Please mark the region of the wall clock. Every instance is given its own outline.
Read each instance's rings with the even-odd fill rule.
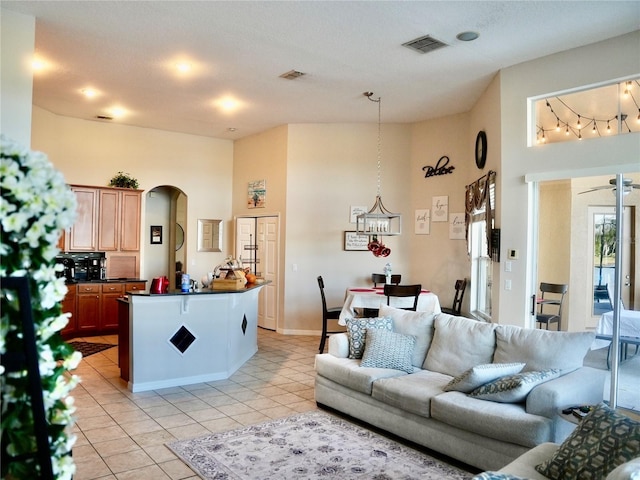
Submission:
[[[485,131],[479,131],[477,135],[475,147],[475,156],[476,166],[480,169],[484,168],[486,162],[487,148],[487,139]]]

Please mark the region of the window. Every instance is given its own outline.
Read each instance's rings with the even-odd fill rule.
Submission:
[[[471,262],[470,309],[473,314],[486,320],[490,320],[492,313],[492,300],[491,296],[492,286],[493,261],[490,254],[491,248],[491,232],[494,226],[495,202],[495,172],[490,172],[487,176],[480,179],[467,187],[467,198],[468,246]]]

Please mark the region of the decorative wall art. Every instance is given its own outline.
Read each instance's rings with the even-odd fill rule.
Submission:
[[[430,209],[416,209],[415,212],[415,234],[430,234]]]
[[[440,157],[435,166],[436,167],[427,165],[423,166],[422,169],[425,173],[424,177],[426,178],[448,174],[452,174],[455,168],[453,165],[449,166],[450,160],[447,155]]]
[[[369,235],[361,235],[354,231],[344,231],[344,251],[367,251],[368,249]]]
[[[434,222],[448,222],[448,196],[437,196],[432,198],[431,221]]]
[[[247,208],[265,208],[266,204],[266,180],[256,180],[248,183],[248,191]]]
[[[162,244],[162,234],[163,226],[153,225],[151,226],[150,227],[150,243],[153,244]]]
[[[222,252],[222,220],[214,219],[198,219],[198,241],[197,250],[200,252]]]
[[[465,240],[465,213],[451,213],[449,216],[449,239],[458,240]]]
[[[368,208],[365,206],[351,206],[350,209],[350,223],[354,224],[357,223],[357,216],[368,212]]]

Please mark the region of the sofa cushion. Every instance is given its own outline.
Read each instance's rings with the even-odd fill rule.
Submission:
[[[416,341],[414,336],[400,334],[382,329],[367,329],[365,348],[360,367],[386,368],[400,370],[409,373],[413,373],[414,369],[411,361]]]
[[[391,318],[387,317],[376,317],[372,318],[348,318],[345,320],[349,341],[349,359],[361,359],[363,354],[366,340],[366,330],[369,328],[380,328],[388,330],[392,330],[393,322]]]
[[[558,449],[552,458],[535,467],[535,469],[552,480],[568,480],[604,478],[618,466],[640,455],[640,422],[635,421],[601,403],[586,416]]]
[[[469,395],[476,398],[497,402],[508,403],[512,403],[523,402],[531,390],[538,385],[554,378],[558,377],[561,373],[559,369],[549,369],[537,372],[525,372],[517,374],[504,376],[473,390]]]
[[[496,348],[493,362],[500,363],[523,362],[527,364],[522,371],[536,371],[554,368],[560,369],[565,373],[578,369],[583,365],[583,361],[595,337],[595,332],[561,332],[536,329],[526,329],[514,326],[500,325],[496,329]]]
[[[640,456],[615,468],[612,472],[607,475],[606,480],[637,480],[640,476]]]
[[[430,417],[430,403],[432,398],[442,393],[445,385],[451,380],[450,376],[443,374],[426,370],[421,370],[410,375],[381,379],[374,383],[372,391],[372,397],[386,404],[427,418]]]
[[[416,367],[421,368],[424,362],[428,350],[433,338],[434,320],[435,315],[433,313],[409,311],[385,305],[381,305],[379,312],[380,316],[392,318],[393,322],[393,331],[399,333],[416,337],[416,342],[413,353],[412,360],[412,364]]]
[[[316,370],[317,374],[322,376],[353,390],[369,395],[371,395],[372,387],[373,383],[378,379],[398,376],[404,376],[408,374],[400,370],[380,368],[360,368],[360,360],[344,358],[339,358],[329,354],[320,354],[316,356]]]
[[[455,376],[459,375],[476,365],[492,363],[493,355],[496,343],[494,331],[496,326],[492,324],[444,314],[440,314],[435,317],[434,328],[434,336],[423,366],[424,369]],[[508,362],[495,362],[499,363],[510,363]]]
[[[500,472],[516,475],[531,480],[549,480],[544,476],[535,470],[535,466],[552,457],[560,445],[552,442],[545,442],[527,451],[500,469]]]
[[[441,394],[431,398],[431,417],[434,419],[457,428],[501,441],[513,443],[529,448],[533,447],[540,443],[550,441],[553,435],[553,420],[545,417],[526,413],[524,405],[493,402],[478,399],[459,392],[445,392]]]
[[[494,471],[486,471],[488,472],[483,472],[473,477],[472,480],[528,480],[524,478],[516,475]]]
[[[445,391],[459,391],[464,393],[468,393],[477,388],[483,385],[506,375],[516,374],[521,371],[525,364],[523,363],[511,363],[509,364],[486,364],[475,366],[458,376],[454,377],[444,388]]]

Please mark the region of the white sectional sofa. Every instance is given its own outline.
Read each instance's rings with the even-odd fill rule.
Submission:
[[[423,446],[484,470],[497,470],[537,445],[547,442],[561,443],[576,426],[559,417],[561,409],[571,405],[596,404],[602,401],[606,372],[583,366],[583,360],[594,338],[593,332],[566,333],[491,324],[445,314],[435,315],[382,307],[379,319],[356,319],[348,321],[350,332],[330,336],[328,353],[316,356],[315,400],[321,406],[327,406]],[[504,371],[513,368],[513,364],[520,364],[522,372],[505,378]],[[348,358],[362,353],[361,337],[364,333],[364,359]],[[365,328],[375,326],[375,335]]]

